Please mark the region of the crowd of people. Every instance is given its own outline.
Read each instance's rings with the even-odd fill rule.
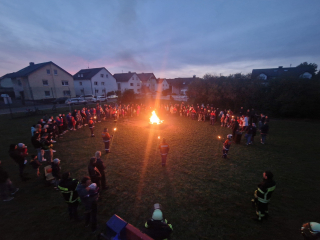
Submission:
[[[101,152],[97,151],[93,157],[89,160],[88,167],[88,176],[83,177],[80,181],[71,177],[71,173],[67,171],[62,173],[60,165],[60,159],[52,157],[56,151],[53,145],[62,138],[65,133],[75,131],[86,126],[90,129],[91,137],[94,137],[94,125],[104,120],[110,119],[115,120],[122,118],[139,116],[140,112],[150,108],[155,108],[136,104],[125,105],[121,104],[109,105],[98,105],[93,108],[88,108],[76,109],[66,114],[59,114],[55,117],[46,115],[31,127],[31,142],[37,154],[31,156],[29,163],[35,171],[35,176],[40,177],[40,166],[44,163],[51,166],[51,172],[54,179],[51,182],[55,189],[61,192],[68,206],[69,215],[71,220],[80,221],[77,210],[80,201],[83,203],[85,210],[85,226],[91,225],[92,232],[95,232],[97,228],[97,202],[102,191],[108,189],[105,171],[106,167],[101,158]],[[253,144],[257,129],[256,124],[258,124],[258,129],[261,133],[261,143],[264,144],[268,133],[268,117],[263,114],[258,116],[253,109],[245,112],[242,107],[237,115],[230,110],[221,110],[208,105],[187,105],[183,103],[180,104],[161,104],[156,107],[156,111],[160,116],[164,114],[183,117],[189,117],[190,119],[204,122],[208,121],[212,125],[216,125],[232,129],[232,134],[228,134],[227,139],[223,145],[223,157],[226,158],[232,141],[237,142],[237,135],[246,133],[246,145]],[[263,176],[265,181],[269,184],[260,184],[253,200],[257,207],[257,211],[258,221],[267,215],[267,205],[275,186],[273,179],[273,175],[270,171],[266,171]],[[17,144],[11,144],[9,150],[9,156],[19,165],[19,175],[21,180],[25,181],[29,179],[24,173],[24,169],[28,162],[27,157],[29,155],[27,146],[22,143]],[[172,225],[167,224],[167,220],[164,219],[160,208],[155,208],[152,217],[145,225],[145,232],[152,236],[159,230],[157,226],[170,226],[166,229],[167,233],[172,232]],[[4,201],[11,201],[13,197],[8,197],[7,193],[15,194],[19,189],[14,187],[8,176],[7,172],[3,170],[0,161],[0,165],[1,179],[0,177],[1,195]],[[166,161],[169,150],[169,145],[164,138],[158,148],[160,151],[162,162],[162,166],[166,166]],[[112,136],[105,127],[101,137],[104,144],[106,153],[110,153],[110,143]]]

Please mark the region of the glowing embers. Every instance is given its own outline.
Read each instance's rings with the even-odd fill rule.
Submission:
[[[154,110],[152,113],[152,116],[150,118],[150,124],[157,124],[158,125],[163,123],[163,120],[160,120],[157,116]]]

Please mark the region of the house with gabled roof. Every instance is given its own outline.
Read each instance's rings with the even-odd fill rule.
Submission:
[[[196,76],[191,77],[193,78],[181,78],[167,79],[167,81],[172,88],[172,92],[173,94],[182,95],[186,95],[186,91],[188,90],[188,85],[192,82],[196,80],[197,80],[201,79],[196,77]]]
[[[65,96],[70,97],[75,96],[75,94],[72,75],[51,61],[47,62],[35,64],[34,62],[30,62],[28,66],[16,72],[5,75],[6,77],[11,79],[16,97],[20,97],[26,100],[37,100],[54,98],[65,97]]]
[[[304,66],[292,67],[284,68],[281,66],[277,67],[279,68],[259,69],[253,69],[252,72],[251,79],[256,79],[265,80],[281,78],[306,78],[310,79],[312,77],[312,73],[314,70],[312,67],[308,66]]]
[[[150,87],[149,87],[152,93],[153,92],[160,92],[160,93],[164,90],[169,89],[169,84],[165,78],[159,78],[157,79],[152,79],[150,83]]]
[[[73,75],[75,90],[77,96],[84,95],[96,95],[94,96],[102,95],[107,96],[105,95],[109,92],[116,91],[117,89],[116,80],[113,76],[105,67],[100,67],[102,68],[94,68],[82,69],[75,74]]]
[[[156,80],[156,78],[154,74],[152,73],[137,73],[137,75],[141,81],[142,82],[142,86],[147,86],[145,87],[150,88],[150,85],[152,80]]]
[[[135,72],[129,72],[127,73],[117,73],[113,75],[116,80],[117,84],[117,90],[122,92],[120,93],[122,93],[127,90],[133,90],[135,94],[140,94],[141,90],[142,82],[138,76]]]

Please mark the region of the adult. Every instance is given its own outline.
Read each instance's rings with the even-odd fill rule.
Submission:
[[[97,159],[96,163],[96,167],[99,171],[101,175],[101,185],[102,189],[108,189],[108,186],[107,185],[105,172],[106,166],[104,164],[102,159],[101,158],[101,151],[97,151],[95,154],[96,159]]]
[[[147,220],[144,227],[142,231],[155,240],[161,240],[169,238],[170,234],[172,233],[173,229],[172,225],[168,223],[168,221],[164,218],[163,213],[161,207],[161,205],[157,203],[158,204],[154,204],[154,211],[153,211],[151,219]]]
[[[101,174],[96,165],[97,165],[97,159],[94,157],[93,156],[90,160],[88,167],[88,171],[90,178],[93,183],[96,183],[99,188],[100,188],[101,184]]]
[[[260,221],[261,221],[263,217],[268,217],[269,212],[268,209],[268,205],[270,201],[271,196],[274,191],[276,187],[276,183],[273,179],[273,173],[270,171],[265,171],[263,174],[263,179],[261,183],[258,186],[257,190],[255,190],[254,195],[254,199],[250,200],[256,205],[256,210],[257,218],[254,219]]]
[[[106,153],[110,153],[110,143],[111,137],[109,133],[108,134],[108,129],[106,128],[104,128],[104,131],[102,133],[102,138],[105,145],[105,151]]]
[[[159,146],[158,148],[160,149],[160,152],[162,160],[162,166],[164,167],[166,164],[167,157],[169,150],[169,145],[167,143],[165,137],[164,139],[163,137],[162,142]]]
[[[25,181],[29,179],[30,178],[25,177],[23,172],[25,167],[25,163],[26,163],[23,155],[22,155],[18,152],[17,145],[13,144],[10,144],[9,151],[9,156],[18,164],[19,168],[19,175],[21,179],[21,180]]]
[[[58,185],[58,188],[62,194],[65,200],[65,201],[68,205],[68,209],[70,220],[80,221],[79,220],[77,209],[80,201],[80,199],[76,190],[76,189],[78,185],[79,181],[70,177],[70,172],[66,172],[62,174],[62,178]]]
[[[261,130],[261,143],[264,144],[265,144],[267,135],[269,131],[269,126],[267,122],[265,121],[263,126],[262,126],[260,130]]]
[[[232,135],[235,143],[236,133],[237,132],[239,128],[239,124],[238,120],[233,119],[231,126],[232,130]],[[239,120],[239,117],[238,118]]]
[[[247,127],[246,132],[246,136],[245,134],[247,142],[246,143],[247,147],[250,143],[251,145],[252,134],[253,136],[253,131],[254,131],[252,126],[251,125],[251,124]]]
[[[84,177],[78,185],[76,189],[83,205],[84,205],[85,209],[85,226],[89,226],[91,220],[91,229],[93,233],[96,231],[97,227],[97,203],[99,196],[98,189],[93,189],[92,184],[90,177]]]
[[[14,187],[9,177],[8,173],[4,170],[2,166],[2,162],[0,160],[0,195],[3,201],[10,201],[15,198],[13,196],[9,197],[7,194],[8,191],[12,193],[10,194],[13,195],[20,189],[15,187]]]
[[[252,132],[251,143],[252,145],[254,141],[254,137],[256,136],[257,127],[256,129],[256,124],[254,123],[252,123]]]
[[[52,163],[52,174],[54,178],[55,176],[55,189],[59,190],[58,189],[58,185],[61,178],[61,173],[60,160],[57,158],[55,158]]]

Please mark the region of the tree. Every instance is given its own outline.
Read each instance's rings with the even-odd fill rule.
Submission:
[[[122,93],[121,101],[124,102],[128,103],[134,101],[135,99],[135,95],[133,90],[131,89],[127,89],[129,90],[124,91],[123,95]]]
[[[317,69],[318,65],[316,63],[312,63],[304,62],[300,64],[296,67],[303,67],[312,69],[311,72],[313,76],[315,76]]]

